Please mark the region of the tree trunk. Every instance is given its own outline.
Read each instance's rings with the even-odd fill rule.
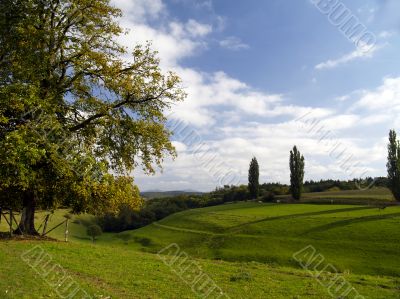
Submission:
[[[14,234],[35,235],[39,235],[39,234],[36,230],[34,225],[35,207],[36,202],[35,195],[33,191],[27,191],[24,196],[23,203],[23,210],[21,216],[20,222],[18,227],[14,232]]]

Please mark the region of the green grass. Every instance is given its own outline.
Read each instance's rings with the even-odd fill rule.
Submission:
[[[290,205],[250,203],[239,203],[230,205],[187,211],[173,215],[159,222],[131,233],[133,237],[146,237],[152,240],[148,250],[156,250],[172,242],[176,242],[185,250],[198,257],[231,261],[255,261],[280,266],[298,267],[292,257],[293,253],[309,245],[314,246],[331,263],[341,271],[348,271],[359,274],[400,276],[400,259],[398,255],[400,251],[400,206],[389,207],[382,211],[376,208],[367,206],[294,204]]]
[[[49,256],[53,258],[52,262],[60,264],[66,272],[68,277],[77,282],[80,287],[95,298],[164,298],[198,298],[191,290],[190,285],[185,284],[177,275],[154,254],[140,252],[116,245],[98,246],[82,243],[60,243],[25,241],[0,242],[0,298],[58,298],[54,290],[47,284],[45,279],[37,275],[35,271],[27,266],[21,257],[23,253],[39,244]],[[205,273],[214,280],[217,285],[232,298],[329,298],[328,291],[306,272],[284,267],[272,267],[266,264],[213,261],[202,259],[195,259]],[[346,274],[345,279],[355,287],[360,294],[368,295],[368,298],[398,298],[400,281],[396,278]]]
[[[320,192],[308,193],[304,193],[301,201],[304,203],[331,203],[332,201],[336,204],[377,204],[385,202],[393,202],[394,200],[393,196],[389,189],[380,187],[378,188],[373,188],[366,190],[352,190],[342,191]],[[277,196],[277,199],[286,200],[290,199],[290,196],[283,195],[285,196]]]
[[[70,225],[70,242],[0,241],[0,298],[56,298],[54,291],[23,262],[21,255],[27,250],[39,244],[80,286],[97,298],[109,297],[116,298],[196,298],[189,285],[185,284],[173,271],[160,260],[156,253],[169,244],[176,243],[185,252],[232,298],[330,298],[328,291],[293,259],[293,254],[311,244],[325,259],[323,265],[331,264],[366,298],[400,298],[400,206],[387,207],[384,211],[369,205],[297,204],[269,204],[251,202],[225,205],[187,211],[173,215],[159,222],[138,230],[115,234],[103,234],[94,246],[86,234],[86,226],[94,220],[90,215],[74,216]],[[50,229],[64,220],[63,216],[68,211],[60,210],[53,215],[49,224]],[[64,237],[64,227],[59,227],[49,235],[61,241]],[[43,212],[36,215],[38,227],[45,216]],[[0,231],[8,230],[3,220],[0,226]],[[370,196],[379,197],[378,193]]]

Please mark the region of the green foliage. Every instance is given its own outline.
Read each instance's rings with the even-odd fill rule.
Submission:
[[[163,219],[173,214],[190,209],[219,205],[230,202],[244,201],[250,198],[246,185],[240,186],[226,186],[222,188],[218,188],[214,191],[208,194],[196,195],[182,195],[170,197],[155,198],[144,201],[142,208],[138,210],[126,205],[121,205],[117,213],[107,213],[98,217],[96,222],[107,232],[120,232],[140,228],[159,220]]]
[[[242,201],[250,199],[251,197],[249,193],[248,186],[243,185],[237,186],[229,186],[225,186],[220,188],[216,188],[216,190],[210,193],[211,200],[212,198],[217,205],[219,201],[221,203],[233,202]]]
[[[259,167],[257,159],[255,157],[251,160],[249,168],[248,181],[248,187],[250,195],[253,199],[257,198],[259,194]]]
[[[290,151],[290,173],[291,171],[290,180],[291,184],[290,187],[290,191],[292,195],[293,199],[300,200],[303,191],[304,169],[304,158],[298,150],[296,146],[295,145],[292,151]]]
[[[90,185],[74,184],[69,195],[66,200],[67,205],[73,208],[73,212],[84,212],[96,215],[102,215],[106,213],[118,213],[120,205],[124,205],[136,210],[140,209],[143,204],[143,201],[140,196],[138,188],[134,184],[132,178],[123,176],[117,177],[106,173],[100,181],[92,182]]]
[[[397,201],[400,201],[400,143],[397,139],[396,131],[391,130],[389,134],[388,155],[387,169],[388,173],[388,188],[392,191],[393,195]]]
[[[261,198],[263,202],[274,202],[275,200],[275,196],[273,192],[267,192],[261,197],[263,198]]]
[[[87,235],[91,237],[93,242],[94,243],[97,237],[101,236],[103,232],[102,231],[101,227],[97,225],[90,225],[87,229]]]
[[[120,232],[140,228],[178,212],[190,209],[203,207],[222,203],[209,198],[208,196],[183,195],[179,196],[167,198],[152,199],[145,201],[141,209],[140,210],[134,209],[127,205],[121,205],[117,214],[107,213],[97,218],[98,224],[107,232]]]
[[[285,184],[277,183],[265,183],[260,185],[260,192],[261,196],[263,196],[269,193],[271,193],[275,195],[286,195],[290,193],[289,190],[289,186]]]
[[[186,195],[203,195],[204,193],[205,192],[189,191],[149,191],[147,192],[141,192],[140,195],[144,198],[148,199],[161,198],[166,198],[179,196]]]
[[[0,2],[0,187],[1,205],[22,207],[24,198],[42,208],[55,208],[61,205],[71,206],[76,211],[89,211],[93,213],[116,212],[121,203],[129,204],[137,208],[141,201],[132,180],[124,177],[125,173],[131,173],[133,169],[140,167],[147,173],[154,173],[166,156],[176,154],[170,140],[172,132],[167,129],[165,113],[173,104],[184,99],[185,95],[180,86],[180,80],[174,73],[163,73],[159,66],[159,60],[150,45],[137,45],[131,55],[117,41],[118,36],[124,32],[117,22],[122,12],[110,5],[110,0],[89,1],[83,0],[43,0],[21,1],[5,0]]]

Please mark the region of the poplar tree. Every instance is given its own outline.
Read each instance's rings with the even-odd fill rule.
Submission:
[[[295,145],[292,151],[290,151],[290,191],[294,199],[299,200],[301,199],[302,191],[303,191],[304,169],[304,157],[298,150],[296,146]]]
[[[397,201],[400,201],[400,144],[397,138],[396,132],[392,129],[389,134],[388,155],[387,169],[388,173],[389,188]]]
[[[249,168],[248,181],[248,188],[250,195],[253,199],[257,198],[259,194],[259,167],[257,159],[255,157],[251,160]]]

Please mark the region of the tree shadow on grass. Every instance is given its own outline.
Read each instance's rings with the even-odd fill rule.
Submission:
[[[369,222],[383,220],[390,219],[398,217],[400,217],[400,212],[396,213],[378,215],[364,216],[362,217],[349,219],[338,221],[317,227],[309,230],[302,235],[313,233],[324,232],[324,231],[332,229],[346,226],[359,223]]]
[[[230,232],[234,233],[238,232],[242,228],[250,225],[257,224],[262,222],[266,222],[278,220],[283,220],[294,219],[303,217],[314,216],[324,215],[331,214],[347,212],[358,211],[363,210],[374,209],[374,207],[357,207],[353,208],[336,209],[324,211],[310,212],[306,213],[294,214],[285,215],[273,217],[269,217],[250,222],[244,223],[239,225],[233,226],[227,229],[226,232]]]

